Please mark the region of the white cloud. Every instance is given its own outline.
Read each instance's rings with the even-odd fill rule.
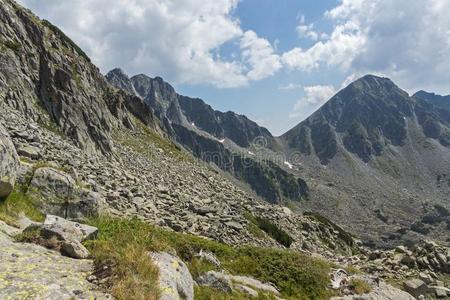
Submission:
[[[282,67],[279,55],[274,54],[274,50],[271,44],[266,39],[260,38],[257,35],[254,31],[246,31],[242,37],[240,42],[240,46],[244,60],[248,63],[251,68],[247,75],[248,78],[252,80],[259,80],[272,75]]]
[[[349,21],[348,23],[337,25],[328,40],[318,42],[308,49],[295,48],[283,54],[282,59],[285,64],[290,68],[305,71],[311,71],[324,65],[331,66],[337,66],[343,69],[349,68],[353,60],[358,53],[365,42],[365,38],[357,24]]]
[[[299,24],[296,29],[299,36],[299,37],[303,38],[304,37],[310,38],[311,40],[316,41],[319,39],[319,33],[313,30],[313,24],[305,25],[307,24]]]
[[[304,96],[298,100],[294,107],[294,111],[290,115],[291,118],[307,117],[318,108],[331,98],[336,92],[333,86],[329,85],[317,85],[315,86],[310,86],[304,87]]]
[[[231,15],[240,0],[217,0],[213,1],[191,0],[178,1],[174,0],[97,0],[93,1],[81,0],[62,1],[46,0],[39,1],[31,0],[18,0],[41,17],[48,19],[58,25],[88,53],[104,72],[116,66],[122,67],[132,74],[139,73],[146,73],[150,75],[160,75],[171,81],[190,84],[206,83],[221,87],[234,87],[248,84],[248,80],[257,80],[271,75],[281,67],[278,56],[273,53],[273,49],[269,42],[260,38],[252,31],[243,33],[239,21]],[[243,48],[243,61],[239,56],[226,59],[219,55],[219,48],[227,43],[239,42]]]
[[[277,88],[280,90],[293,90],[301,88],[302,86],[301,84],[289,83],[290,84],[281,85]]]
[[[446,0],[342,0],[338,6],[324,14],[335,26],[327,39],[318,42],[308,49],[295,48],[283,54],[282,61],[290,68],[303,71],[322,70],[323,67],[338,67],[346,73],[379,73],[390,77],[402,87],[412,91],[419,88],[425,88],[436,91],[448,92],[448,83],[450,79],[450,19],[447,15],[450,10],[450,1]],[[310,28],[306,25],[299,30],[306,34]]]

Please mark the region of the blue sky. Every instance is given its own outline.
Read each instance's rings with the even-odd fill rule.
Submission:
[[[64,1],[44,0],[18,0],[41,17],[49,20],[62,29],[88,53],[104,73],[115,67],[121,67],[130,75],[141,73],[162,77],[172,84],[181,94],[201,98],[218,110],[231,110],[248,116],[278,135],[283,133],[311,114],[340,89],[353,80],[368,73],[387,76],[410,93],[423,89],[443,94],[450,94],[450,19],[446,16],[450,8],[450,0],[322,0],[318,1],[302,0],[79,0]]]

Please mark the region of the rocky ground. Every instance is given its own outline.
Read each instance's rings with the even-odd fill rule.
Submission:
[[[112,299],[110,296],[98,290],[98,287],[88,282],[86,279],[93,271],[93,262],[89,260],[79,260],[63,256],[56,252],[34,244],[15,242],[10,235],[17,234],[19,230],[0,221],[0,298],[5,300],[24,299],[52,299],[56,300],[65,299]]]

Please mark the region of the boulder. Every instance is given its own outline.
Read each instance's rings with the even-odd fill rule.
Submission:
[[[101,197],[98,193],[79,187],[76,183],[72,176],[56,169],[48,167],[43,167],[36,170],[32,179],[28,193],[33,195],[35,199],[39,199],[39,207],[41,211],[48,214],[60,216],[66,218],[79,219],[93,215],[97,215],[102,206],[103,201]]]
[[[160,300],[177,300],[181,299],[190,300],[194,300],[194,281],[187,267],[179,258],[164,252],[154,252],[149,255],[158,267],[160,273],[159,280],[159,284],[161,292]]]
[[[89,257],[89,252],[79,241],[73,240],[66,240],[61,245],[61,253],[66,256],[77,259],[85,259]]]
[[[429,289],[425,282],[419,279],[410,279],[412,280],[404,281],[403,286],[404,290],[415,297],[419,297],[420,295],[424,295],[428,293]]]
[[[16,173],[19,166],[19,159],[15,148],[5,128],[0,124],[0,198],[4,198],[8,196],[13,190],[16,178]]]
[[[217,290],[224,293],[231,293],[232,291],[232,284],[230,280],[225,276],[223,276],[223,274],[213,271],[209,271],[204,274],[197,279],[197,283],[202,286],[207,286],[209,287]]]
[[[70,221],[60,217],[52,215],[47,215],[43,225],[41,226],[45,229],[59,235],[66,240],[75,240],[81,242],[90,239],[94,238],[98,232],[98,228],[84,224],[79,223]]]
[[[220,260],[212,253],[208,251],[200,250],[200,252],[195,256],[203,260],[207,261],[210,263],[216,266],[220,266],[221,264]]]
[[[26,232],[38,231],[38,235],[32,241],[51,249],[58,250],[64,255],[76,259],[86,259],[89,255],[89,251],[80,243],[83,241],[94,237],[98,230],[97,228],[91,226],[69,221],[57,216],[48,215],[44,223],[42,224],[32,224],[23,231]]]
[[[223,292],[228,290],[227,286],[234,290],[237,289],[237,285],[248,287],[252,289],[268,292],[278,295],[279,293],[278,289],[271,284],[267,283],[263,283],[260,281],[251,277],[245,276],[241,276],[231,275],[219,272],[213,271],[209,271],[201,276],[198,283],[202,285],[207,285],[213,287],[217,289],[223,288]]]
[[[20,156],[21,156],[35,160],[37,160],[41,158],[41,156],[40,149],[34,146],[27,145],[19,147],[18,151],[17,151]]]

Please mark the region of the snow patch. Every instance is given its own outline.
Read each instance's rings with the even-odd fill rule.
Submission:
[[[249,151],[248,150],[248,154],[254,156],[255,154],[253,152]]]
[[[290,169],[294,168],[293,167],[293,165],[287,161],[284,161],[284,164]]]

